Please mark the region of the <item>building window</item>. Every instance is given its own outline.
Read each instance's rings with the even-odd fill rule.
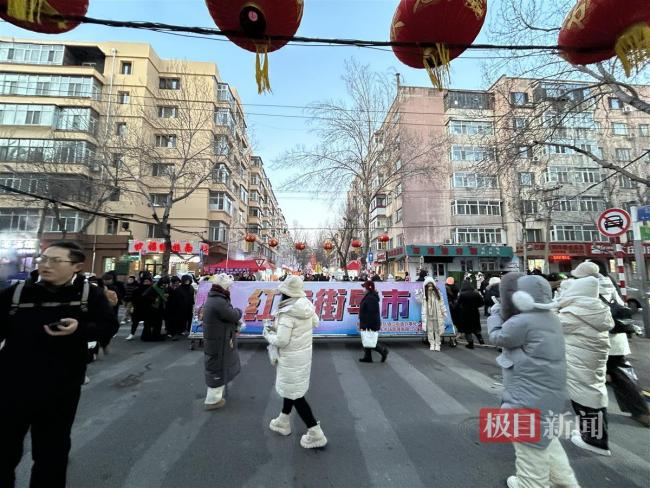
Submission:
[[[79,232],[82,228],[87,220],[85,215],[79,212],[71,211],[59,211],[59,218],[49,215],[46,217],[45,224],[45,230],[48,232],[61,232],[64,230],[67,232]]]
[[[249,215],[250,217],[259,218],[261,215],[260,209],[256,207],[250,207],[249,210]]]
[[[132,73],[132,62],[130,61],[122,61],[121,64],[120,73],[123,75],[131,75]]]
[[[522,214],[527,215],[533,215],[538,213],[538,202],[534,200],[523,200],[519,203],[521,203],[521,210]]]
[[[637,183],[628,177],[623,175],[619,175],[618,179],[619,181],[619,187],[623,189],[633,189],[637,187]]]
[[[113,188],[110,193],[109,196],[109,201],[114,202],[116,202],[120,200],[120,189],[118,188]]]
[[[177,140],[176,135],[172,134],[165,135],[157,134],[155,137],[155,146],[165,148],[175,148]]]
[[[127,135],[127,123],[125,122],[117,122],[116,125],[116,135],[119,136],[123,137]]]
[[[230,171],[225,164],[219,164],[212,170],[212,181],[215,183],[220,183],[228,185],[230,181],[231,175]],[[251,195],[251,200],[253,200],[253,193],[257,195],[257,192],[253,192]]]
[[[466,244],[470,243],[477,244],[502,244],[503,242],[502,229],[498,228],[455,228],[453,232],[453,239],[456,244]]]
[[[605,241],[608,239],[601,235],[594,225],[553,225],[551,229],[551,240],[555,242],[582,242]]]
[[[396,211],[396,215],[395,222],[397,223],[402,221],[402,208],[400,208]]]
[[[119,223],[118,219],[108,218],[106,220],[106,234],[111,235],[115,235],[118,233]]]
[[[157,177],[168,177],[173,175],[174,168],[174,164],[166,163],[154,163],[152,166],[152,176]]]
[[[449,133],[453,135],[493,135],[494,131],[492,122],[484,121],[454,120],[449,121]]]
[[[169,201],[169,194],[165,193],[159,193],[155,194],[150,194],[150,201],[152,206],[157,207],[165,207],[168,205]]]
[[[452,203],[452,215],[492,215],[501,216],[501,202],[497,200],[454,200]]]
[[[210,192],[209,202],[210,210],[215,211],[224,211],[231,214],[233,210],[233,200],[229,197],[227,193],[223,192]]]
[[[158,239],[163,238],[165,237],[162,225],[158,224],[148,224],[147,229],[147,238],[152,239]]]
[[[452,109],[464,109],[485,110],[489,110],[493,108],[493,94],[471,91],[452,91],[448,91],[444,98],[444,107],[445,111]]]
[[[38,230],[40,219],[40,210],[31,210],[20,208],[2,208],[0,211],[0,232],[17,232],[21,231],[30,232],[35,232]]]
[[[231,149],[230,145],[228,141],[228,136],[224,134],[218,134],[214,136],[214,149],[215,155],[227,156],[230,155]]]
[[[554,200],[552,204],[552,208],[554,211],[567,212],[575,212],[579,210],[579,202],[574,198],[564,198],[562,199],[558,199]]]
[[[615,110],[622,110],[623,108],[623,104],[620,99],[614,97],[610,97],[608,100],[608,104],[610,109]]]
[[[606,202],[602,199],[595,198],[591,197],[581,197],[579,203],[581,211],[594,212],[603,212],[606,208]]]
[[[595,183],[599,182],[603,180],[603,174],[599,169],[589,168],[577,168],[574,172],[574,179],[576,183]]]
[[[549,166],[549,167],[546,173],[546,179],[548,182],[563,183],[569,183],[569,177],[570,171],[568,167],[562,166]]]
[[[526,159],[530,159],[533,158],[533,150],[531,146],[517,146],[516,148],[516,152],[515,157],[520,158]]]
[[[613,122],[612,125],[612,131],[613,135],[622,136],[627,136],[628,134],[628,125],[625,123],[621,123]]]
[[[248,203],[248,192],[244,186],[242,185],[240,185],[240,199],[243,203],[247,205]]]
[[[159,88],[166,90],[180,90],[180,78],[161,77],[159,81]]]
[[[455,172],[453,175],[453,188],[498,188],[498,181],[496,176],[487,176],[469,172]]]
[[[511,92],[510,95],[510,103],[515,106],[523,106],[528,104],[529,100],[528,93],[524,92]]]
[[[650,124],[640,124],[639,127],[639,135],[642,137],[649,137],[650,135]]]
[[[225,244],[228,240],[229,226],[225,222],[219,221],[210,221],[209,226],[209,231],[210,237],[208,238],[212,241],[224,242]]]
[[[477,146],[467,146],[453,145],[451,151],[451,157],[452,161],[484,161],[493,159],[494,151],[492,148]]]
[[[178,114],[178,107],[174,106],[158,106],[158,117],[161,118],[177,118]]]
[[[65,49],[63,45],[54,45],[36,44],[22,43],[0,42],[0,62],[16,63],[23,64],[58,65],[63,64],[64,51]]]
[[[118,103],[121,104],[128,104],[130,100],[130,92],[126,91],[119,91],[118,94]]]
[[[543,236],[542,233],[542,229],[526,229],[525,232],[526,238],[526,242],[544,242]]]
[[[519,172],[519,182],[520,186],[533,186],[534,184],[534,173],[530,172]]]
[[[397,196],[401,195],[403,190],[402,183],[400,183],[396,185],[395,190],[395,195]]]
[[[616,148],[615,151],[615,157],[617,161],[630,161],[631,159],[631,149],[627,148]]]
[[[528,128],[528,123],[526,118],[520,117],[515,117],[512,119],[513,129],[517,132],[522,131]]]

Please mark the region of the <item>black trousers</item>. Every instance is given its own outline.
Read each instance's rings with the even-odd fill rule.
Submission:
[[[637,384],[632,375],[633,371],[631,364],[626,360],[625,356],[609,356],[607,363],[607,373],[611,379],[611,385],[614,391],[615,397],[620,408],[624,412],[630,413],[633,416],[650,415],[650,410]]]
[[[376,348],[364,348],[364,357],[368,359],[372,359],[372,352],[373,350],[383,355],[387,350],[387,346],[386,346],[378,341],[375,347]]]
[[[474,340],[473,339],[473,335],[477,335],[476,336],[479,341],[479,343],[483,344],[484,340],[481,333],[465,333],[465,339],[466,339],[468,343],[473,344]]]
[[[300,417],[308,428],[311,428],[317,425],[317,422],[315,418],[309,405],[304,397],[294,400],[283,398],[283,404],[282,413],[289,415],[293,407],[295,407]]]
[[[573,408],[579,419],[579,429],[584,442],[593,446],[603,449],[609,449],[608,444],[608,431],[607,408],[601,408],[597,409],[581,405],[571,400]]]
[[[45,387],[46,392],[34,385],[34,389],[39,395],[22,391],[9,391],[7,395],[0,403],[0,488],[11,488],[15,487],[15,469],[20,462],[23,455],[23,443],[27,432],[31,427],[32,453],[33,464],[31,472],[30,488],[65,488],[69,453],[71,446],[70,434],[75,417],[81,390],[80,386],[52,388]],[[2,392],[8,392],[5,386]]]

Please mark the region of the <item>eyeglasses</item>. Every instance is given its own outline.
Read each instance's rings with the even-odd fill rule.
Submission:
[[[65,260],[61,258],[57,257],[51,257],[43,255],[44,256],[40,256],[35,259],[36,263],[41,264],[45,264],[49,263],[53,265],[57,265],[63,263],[74,263],[74,261],[69,260]]]

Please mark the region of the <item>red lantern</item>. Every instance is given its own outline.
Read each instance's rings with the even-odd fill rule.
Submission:
[[[361,243],[363,242],[357,239],[353,239],[355,240],[352,240],[351,245],[354,248],[361,248],[363,244]]]
[[[330,241],[326,241],[323,245],[323,249],[328,252],[332,251],[334,248],[334,246],[332,242]]]
[[[148,241],[147,246],[147,250],[150,252],[157,252],[158,249],[158,245],[156,241]]]
[[[379,242],[380,242],[384,243],[389,241],[390,240],[390,236],[387,234],[381,234],[378,238]]]
[[[179,242],[177,241],[176,241],[172,243],[172,247],[171,248],[173,253],[179,253],[181,250],[181,246]]]
[[[184,246],[184,253],[189,254],[193,253],[194,249],[193,245],[189,242],[186,242]]]
[[[200,246],[201,252],[204,254],[209,254],[209,251],[210,247],[208,243],[201,243]]]
[[[256,53],[256,76],[259,94],[270,90],[270,84],[268,76],[268,53],[279,49],[287,44],[288,40],[269,40],[266,36],[293,36],[297,31],[302,18],[304,7],[304,0],[206,0],[209,11],[215,23],[222,31],[242,34],[238,36],[227,36],[231,41],[242,48]]]
[[[50,16],[62,15],[67,16],[85,16],[88,9],[89,0],[46,0],[42,1],[36,0],[0,0],[0,17],[5,20],[19,27],[36,32],[48,34],[58,34],[72,30],[78,26],[79,22],[52,19]]]
[[[144,243],[141,241],[135,241],[134,244],[134,249],[136,252],[140,252],[144,247]]]
[[[391,42],[425,43],[434,44],[434,47],[405,47],[393,46],[393,50],[398,59],[405,64],[414,68],[426,69],[434,86],[441,90],[449,77],[449,62],[464,52],[464,47],[447,47],[453,45],[469,45],[476,39],[484,23],[487,11],[487,0],[402,0],[398,6],[391,25]]]
[[[269,247],[274,248],[278,246],[279,245],[279,241],[275,238],[270,238],[268,242]]]
[[[650,2],[646,0],[627,0],[623,3],[619,0],[579,0],[566,17],[558,39],[558,45],[568,49],[561,52],[561,56],[572,64],[584,65],[603,61],[616,55],[620,60],[627,75],[630,76],[633,67],[638,67],[650,58]],[[578,49],[588,50],[583,52]]]
[[[166,249],[166,245],[165,242],[161,242],[159,245],[159,252],[164,253]]]
[[[299,242],[295,244],[295,249],[301,251],[305,250],[306,248],[306,244],[303,242]]]
[[[255,234],[249,233],[245,235],[245,241],[251,243],[256,241],[257,240],[257,236]]]

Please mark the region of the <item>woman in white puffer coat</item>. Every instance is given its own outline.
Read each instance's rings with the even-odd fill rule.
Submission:
[[[557,302],[559,309],[559,317],[562,324],[565,337],[567,365],[567,390],[576,414],[580,417],[580,431],[573,431],[571,438],[572,442],[579,447],[603,455],[609,455],[607,427],[607,410],[608,398],[606,384],[606,369],[608,353],[610,348],[609,331],[614,325],[610,310],[598,297],[599,287],[598,279],[589,276],[573,280],[564,286]]]
[[[275,389],[283,399],[283,406],[281,414],[270,422],[269,429],[286,436],[291,434],[290,414],[294,406],[308,429],[306,434],[302,436],[300,443],[303,448],[318,448],[327,445],[327,440],[314,416],[305,396],[309,388],[312,359],[313,328],[318,327],[319,321],[313,305],[306,297],[302,280],[296,276],[290,276],[277,288],[282,295],[276,314],[274,330],[264,328],[264,336],[269,344],[278,348],[278,357]]]

